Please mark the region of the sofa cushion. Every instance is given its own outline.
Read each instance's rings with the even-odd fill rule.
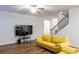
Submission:
[[[52,36],[51,42],[54,43],[60,43],[67,42],[67,40],[68,38],[64,36],[54,36],[56,35]]]
[[[43,34],[45,35],[42,35],[43,40],[47,42],[51,42],[51,36],[49,35]]]

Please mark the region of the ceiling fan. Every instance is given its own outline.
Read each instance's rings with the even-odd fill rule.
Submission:
[[[30,6],[30,11],[33,13],[40,13],[45,9],[42,7],[37,6],[39,5],[30,5],[29,8]]]

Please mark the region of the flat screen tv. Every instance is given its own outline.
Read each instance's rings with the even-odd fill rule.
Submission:
[[[32,33],[32,25],[16,25],[15,28],[15,34],[16,36],[20,36],[31,35]]]

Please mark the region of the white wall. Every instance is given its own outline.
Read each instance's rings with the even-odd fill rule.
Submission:
[[[44,20],[44,34],[50,34],[50,20]]]
[[[57,34],[59,35],[65,35],[69,37],[71,43],[75,46],[79,47],[79,8],[77,8],[69,10],[69,25],[68,25]]]
[[[58,20],[56,16],[55,19],[54,17],[51,21],[50,19],[50,29],[52,29],[58,22]],[[57,30],[57,26],[52,30],[52,34],[55,34],[55,30]]]
[[[43,22],[44,20],[43,19],[38,17],[25,15],[26,16],[22,15],[16,14],[6,12],[0,11],[0,45],[5,44],[12,43],[16,42],[17,39],[16,38],[14,34],[15,34],[14,27],[15,29],[15,25],[33,25],[33,32],[32,39],[34,39],[39,36],[43,34],[44,32],[44,26]]]
[[[57,18],[52,18],[54,19],[50,20],[50,28],[52,28],[57,24],[58,20]]]

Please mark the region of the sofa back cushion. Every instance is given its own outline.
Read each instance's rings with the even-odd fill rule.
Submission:
[[[42,36],[43,40],[47,42],[51,42],[51,35],[47,35],[45,34],[43,35]]]
[[[51,42],[54,43],[61,43],[69,41],[68,40],[68,38],[64,36],[54,36],[56,35],[52,36]]]

